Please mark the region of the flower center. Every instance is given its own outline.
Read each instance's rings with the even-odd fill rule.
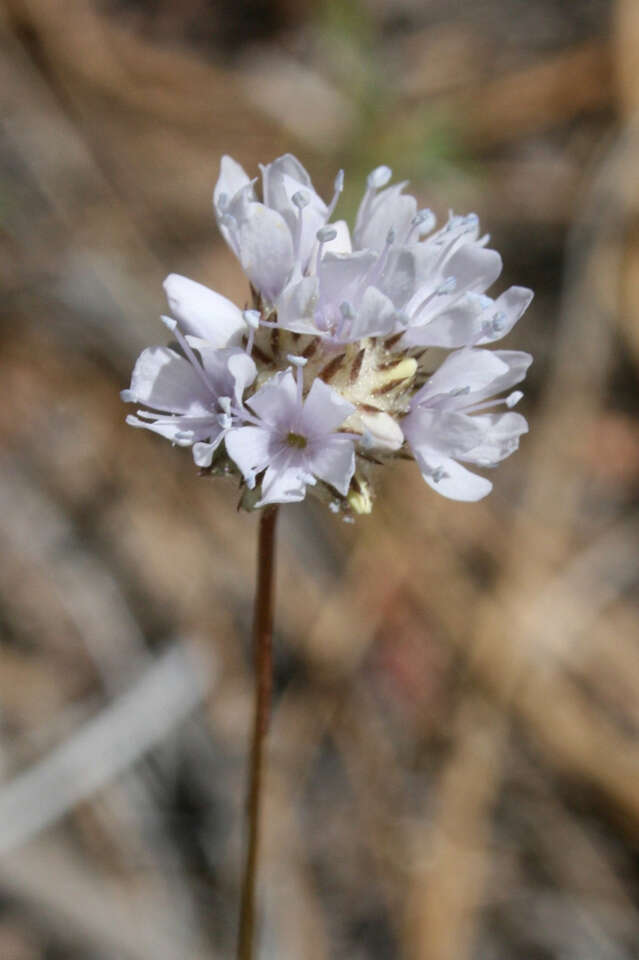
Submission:
[[[303,449],[307,447],[307,439],[303,435],[293,432],[289,432],[286,437],[286,441],[289,446],[299,449]]]

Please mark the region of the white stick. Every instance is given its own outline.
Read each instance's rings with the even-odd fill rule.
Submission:
[[[197,663],[194,653],[182,645],[170,649],[142,678],[137,684],[62,745],[51,751],[44,759],[0,789],[0,855],[9,852],[52,823],[132,766],[139,758],[167,735],[200,703],[206,691],[208,670]]]

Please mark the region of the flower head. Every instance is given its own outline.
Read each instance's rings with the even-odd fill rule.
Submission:
[[[527,427],[524,417],[511,411],[521,393],[493,400],[523,378],[532,358],[526,353],[485,349],[510,331],[533,297],[529,290],[514,286],[495,298],[486,293],[501,273],[501,258],[480,232],[476,215],[453,216],[437,231],[433,212],[419,207],[403,183],[392,185],[389,167],[378,167],[369,176],[352,235],[345,221],[331,219],[343,185],[343,174],[337,175],[332,199],[327,204],[315,190],[307,172],[295,157],[288,154],[261,168],[261,182],[251,179],[232,158],[223,157],[213,206],[221,232],[242,265],[252,288],[253,309],[243,311],[218,293],[174,274],[164,284],[173,319],[164,319],[178,343],[144,351],[134,369],[131,386],[123,397],[146,406],[127,422],[160,433],[178,445],[191,446],[196,464],[215,473],[237,473],[244,484],[243,505],[249,508],[300,500],[311,490],[345,513],[370,511],[372,474],[396,454],[413,455],[427,483],[440,494],[459,500],[478,500],[492,489],[490,481],[463,466],[492,467],[514,450]]]

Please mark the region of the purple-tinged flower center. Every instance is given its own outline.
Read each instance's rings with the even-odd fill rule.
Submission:
[[[286,443],[291,447],[298,449],[305,449],[308,443],[307,438],[300,434],[291,431],[287,435],[286,439]]]

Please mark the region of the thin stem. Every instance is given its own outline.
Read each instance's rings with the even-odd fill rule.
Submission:
[[[275,537],[277,514],[277,507],[272,506],[264,509],[260,518],[257,572],[257,586],[254,609],[253,633],[255,665],[255,706],[247,801],[248,842],[242,888],[237,959],[242,960],[252,960],[255,923],[255,896],[258,866],[260,817],[265,739],[269,720],[272,682],[272,640],[275,572]]]

